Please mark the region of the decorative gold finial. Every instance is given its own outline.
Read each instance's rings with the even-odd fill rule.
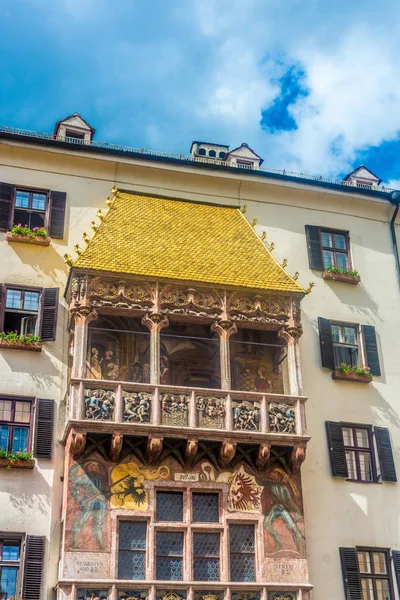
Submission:
[[[112,201],[110,197],[111,196],[106,196],[106,203],[109,208],[111,207],[113,202]]]
[[[284,270],[285,269],[288,263],[288,259],[286,258],[284,258],[282,263],[281,266]]]
[[[268,249],[271,253],[273,251],[275,247],[275,243],[273,242],[272,241],[268,248]]]
[[[82,237],[84,242],[87,244],[90,242],[90,238],[86,232],[84,232]]]
[[[241,206],[240,211],[243,213],[241,214],[245,214],[247,210],[247,205],[245,204]]]
[[[79,245],[80,244],[75,244],[74,247],[74,251],[79,255],[81,255],[82,251],[82,250]]]
[[[114,196],[116,195],[118,190],[117,190],[116,186],[113,186],[111,190],[111,191]]]
[[[68,254],[64,254],[63,258],[64,258],[65,263],[69,266],[72,266],[73,261],[72,257]]]
[[[254,227],[255,227],[255,226],[257,223],[257,218],[253,218],[252,223],[251,221],[251,226]]]
[[[310,294],[312,290],[312,289],[315,285],[315,283],[310,281],[309,286],[306,291],[306,294]]]
[[[101,209],[99,209],[96,214],[97,218],[100,218],[98,219],[102,220],[104,219],[104,215]]]
[[[97,231],[98,227],[98,225],[94,222],[96,221],[92,221],[90,224],[91,227],[93,231]]]
[[[267,235],[266,231],[263,231],[261,236],[261,240],[264,241],[266,239]]]
[[[293,280],[297,281],[299,276],[299,272],[295,272],[295,273],[292,277]]]

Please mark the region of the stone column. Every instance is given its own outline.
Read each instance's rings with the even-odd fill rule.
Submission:
[[[97,311],[89,307],[81,307],[72,311],[72,317],[75,321],[73,352],[72,377],[80,379],[86,377],[86,363],[88,359],[88,327],[90,322],[97,319],[98,315]]]
[[[144,315],[142,319],[142,324],[149,328],[150,332],[150,383],[156,385],[160,384],[160,331],[164,328],[168,326],[169,322],[167,318],[163,315],[157,313],[151,314],[152,313]]]
[[[221,321],[217,321],[213,323],[211,329],[219,335],[220,339],[220,363],[221,385],[221,390],[227,390],[231,389],[231,380],[230,357],[229,340],[231,335],[237,332],[237,327],[234,322],[227,320],[223,320]]]
[[[298,346],[299,338],[301,334],[301,329],[294,327],[283,329],[277,335],[287,343],[288,376],[289,382],[289,395],[298,396],[302,394],[302,382],[300,366],[300,354]]]

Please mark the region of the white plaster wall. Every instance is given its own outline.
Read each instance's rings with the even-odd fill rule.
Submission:
[[[400,443],[399,355],[400,293],[397,281],[388,223],[393,210],[387,202],[328,190],[271,181],[256,176],[207,171],[190,166],[179,172],[176,166],[108,158],[93,155],[89,158],[76,154],[37,148],[28,149],[0,141],[0,181],[67,191],[67,220],[65,240],[55,240],[48,249],[5,243],[5,234],[0,233],[0,258],[2,266],[2,281],[48,286],[64,286],[68,272],[61,256],[82,240],[83,231],[90,233],[90,222],[99,208],[105,208],[104,200],[112,185],[137,192],[236,206],[246,203],[249,222],[256,216],[258,234],[266,229],[268,242],[275,241],[278,261],[289,258],[289,273],[300,272],[300,281],[306,288],[310,280],[316,284],[311,294],[302,301],[304,334],[301,341],[304,390],[309,397],[307,408],[308,428],[312,438],[302,470],[311,582],[315,585],[314,599],[337,600],[344,599],[338,552],[340,546],[368,545],[399,549],[399,522],[400,484],[357,484],[331,478],[324,422],[328,420],[351,421],[390,427],[397,469],[400,477],[399,447]],[[56,582],[57,533],[59,524],[61,455],[59,450],[54,461],[42,461],[34,472],[0,472],[0,503],[8,508],[0,514],[0,528],[47,535],[53,541],[48,589]],[[329,371],[320,368],[317,317],[376,325],[383,376],[368,385],[332,381]],[[0,351],[1,393],[22,393],[54,398],[60,403],[64,399],[67,349],[66,308],[62,305],[59,316],[57,341],[47,345],[41,354]],[[309,270],[304,227],[306,223],[350,230],[354,265],[361,275],[361,285],[355,286],[323,281],[319,272]]]

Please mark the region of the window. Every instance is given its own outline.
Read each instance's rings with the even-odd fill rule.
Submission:
[[[194,574],[194,581],[219,581],[219,567],[220,545],[220,533],[203,533],[195,532],[193,535],[193,552]]]
[[[255,581],[255,546],[254,525],[248,525],[230,524],[229,529],[230,561],[230,575],[231,581]]]
[[[326,425],[328,444],[333,475],[360,482],[397,481],[396,472],[389,430],[385,428],[368,425],[350,424],[327,421]]]
[[[252,161],[239,160],[239,159],[236,161],[238,166],[242,167],[251,168],[255,165],[254,164]]]
[[[136,579],[141,580],[145,579],[146,538],[147,530],[147,523],[144,521],[120,521],[119,526],[119,541],[118,564],[118,578],[123,579]]]
[[[4,321],[4,331],[16,331],[21,334],[37,334],[38,317],[40,294],[40,290],[17,289],[7,288],[6,295]]]
[[[225,157],[226,153],[221,151],[220,153],[219,151],[219,158],[223,160]]]
[[[30,429],[32,418],[32,402],[29,400],[24,400],[8,398],[2,398],[0,401],[0,448],[9,452],[29,451],[30,445]]]
[[[219,522],[219,495],[214,493],[203,493],[193,492],[192,497],[192,519],[194,523],[203,523]]]
[[[209,157],[213,157],[212,158],[216,157],[216,151],[214,150],[210,150],[209,153]]]
[[[69,130],[66,130],[66,132],[65,136],[67,139],[67,141],[72,141],[76,143],[83,143],[86,134],[78,132]]]
[[[335,362],[335,367],[339,367],[341,363],[353,366],[357,366],[361,361],[359,361],[358,336],[357,327],[348,325],[336,324],[332,323],[331,327],[332,331],[333,346]]]
[[[362,596],[362,600],[389,600],[393,597],[390,590],[391,584],[389,570],[388,552],[371,549],[367,550],[358,550],[357,555],[361,580]]]
[[[350,249],[350,240],[348,231],[336,230],[332,230],[315,226],[305,225],[309,262],[310,268],[324,270],[331,265],[333,266],[352,269]]]
[[[376,479],[373,453],[372,436],[372,427],[347,426],[343,425],[342,429],[349,479],[360,481],[373,481]]]
[[[15,596],[17,592],[17,585],[20,562],[20,548],[21,544],[20,540],[10,539],[10,540],[4,538],[0,540],[0,574],[1,598],[5,600]]]
[[[170,521],[183,522],[183,492],[164,492],[160,491],[156,493],[156,515],[157,521]]]
[[[204,148],[200,148],[198,151],[198,154],[201,156],[205,156],[206,154],[206,150]]]
[[[157,531],[156,536],[156,578],[160,580],[170,580],[174,581],[183,579],[183,558],[184,532]]]
[[[22,189],[16,189],[14,207],[14,223],[16,224],[20,223],[29,227],[32,229],[36,227],[46,227],[46,212],[48,201],[48,196],[47,192],[33,191]]]

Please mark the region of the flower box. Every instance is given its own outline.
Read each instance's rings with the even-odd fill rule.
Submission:
[[[335,281],[352,284],[353,285],[357,285],[360,281],[360,276],[355,276],[347,274],[341,273],[334,273],[329,271],[325,271],[322,273],[322,277],[324,280]]]
[[[15,469],[13,468],[24,469],[33,469],[35,465],[35,461],[34,459],[24,460],[17,460],[10,463],[10,461],[6,458],[0,458],[0,468]]]
[[[332,379],[336,380],[353,381],[367,384],[371,382],[372,381],[372,377],[367,375],[362,375],[355,373],[344,373],[339,370],[336,370],[332,372]]]
[[[23,350],[38,352],[42,351],[42,342],[35,342],[25,343],[17,342],[13,342],[6,340],[0,340],[0,349],[3,348]]]
[[[6,234],[6,240],[9,242],[15,242],[31,244],[39,245],[44,246],[50,246],[51,237],[33,236],[17,234],[13,234],[10,230]]]

